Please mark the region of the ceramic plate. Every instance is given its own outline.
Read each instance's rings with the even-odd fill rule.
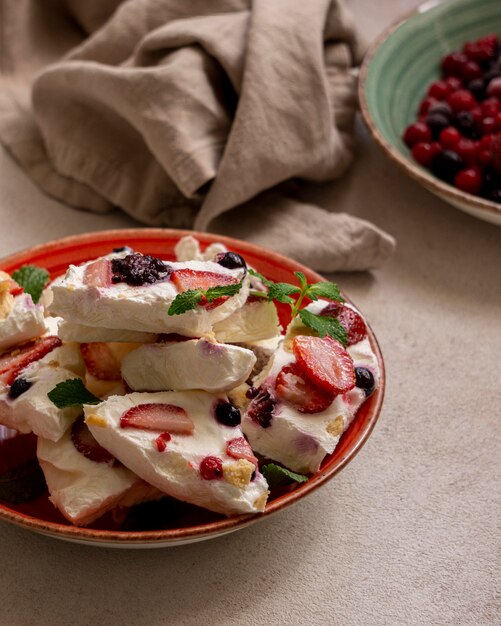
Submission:
[[[466,193],[440,180],[413,160],[407,147],[402,140],[402,135],[407,125],[415,121],[417,108],[431,82],[439,78],[439,66],[441,58],[450,52],[461,48],[466,41],[473,40],[493,32],[501,35],[501,8],[499,0],[456,0],[444,2],[426,2],[410,15],[385,31],[371,47],[365,58],[360,72],[359,93],[362,114],[370,132],[388,156],[409,175],[429,190],[447,202],[474,216],[501,226],[501,204]]]
[[[162,529],[148,530],[122,530],[109,513],[87,528],[75,527],[68,523],[50,503],[46,494],[31,502],[17,505],[0,503],[0,519],[33,531],[61,539],[99,546],[149,548],[184,544],[214,538],[240,529],[257,522],[295,503],[328,481],[354,457],[368,438],[377,420],[383,400],[385,383],[383,359],[374,334],[368,326],[370,340],[377,357],[381,373],[380,386],[366,401],[341,439],[334,453],[325,459],[319,471],[303,484],[273,493],[263,513],[227,517],[176,501],[168,502],[170,523]],[[186,231],[157,229],[132,229],[107,231],[71,237],[41,245],[0,260],[0,269],[11,272],[23,264],[35,264],[48,269],[52,278],[62,274],[70,263],[77,264],[110,252],[112,248],[128,245],[139,252],[150,254],[166,260],[174,260],[174,246],[182,235],[193,234],[205,246],[215,241],[221,241],[230,249],[243,255],[249,264],[274,281],[293,282],[295,271],[302,271],[310,282],[324,280],[320,275],[288,258],[244,242],[220,236]],[[285,307],[280,313],[282,323],[288,323]],[[26,436],[24,446],[33,445],[30,436]]]

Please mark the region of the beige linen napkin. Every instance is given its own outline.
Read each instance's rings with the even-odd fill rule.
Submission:
[[[44,191],[72,206],[100,212],[119,207],[145,224],[222,231],[274,248],[322,271],[365,269],[379,266],[393,250],[392,238],[368,222],[299,202],[282,190],[281,183],[293,179],[328,181],[342,175],[352,159],[352,126],[356,106],[354,66],[361,56],[352,21],[341,0],[132,0],[2,0],[0,17],[3,37],[0,107],[0,141]]]

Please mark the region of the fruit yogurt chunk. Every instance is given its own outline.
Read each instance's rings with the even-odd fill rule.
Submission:
[[[57,442],[42,438],[37,439],[37,457],[44,473],[50,496],[52,502],[71,523],[82,526],[88,525],[108,511],[118,507],[129,507],[144,501],[161,497],[163,494],[140,479],[129,470],[116,462],[111,454],[98,445],[80,416]]]
[[[20,353],[25,360],[26,366],[0,374],[0,423],[15,429],[22,433],[32,432],[39,436],[55,441],[60,439],[80,412],[78,407],[57,408],[46,395],[58,384],[70,378],[81,378],[85,372],[78,345],[74,344],[60,345],[60,341],[55,337],[45,337],[28,351]],[[40,357],[40,351],[43,347],[47,354]]]
[[[211,342],[204,339],[185,340],[143,345],[132,351],[123,359],[121,370],[123,378],[130,388],[135,391],[154,391],[199,389],[214,393],[224,392],[237,386],[249,378],[257,358],[251,350],[231,345]]]
[[[267,484],[257,467],[257,461],[240,428],[240,412],[228,402],[225,396],[220,396],[201,391],[138,393],[111,397],[99,405],[85,406],[85,421],[96,440],[133,472],[166,494],[213,511],[229,515],[263,511],[268,495]]]
[[[70,265],[65,275],[55,280],[51,286],[53,300],[49,308],[50,314],[60,316],[73,324],[120,330],[140,331],[150,333],[178,333],[193,337],[199,337],[210,333],[214,324],[227,317],[245,303],[248,295],[249,281],[245,268],[230,269],[209,261],[172,262],[166,263],[158,259],[126,251],[99,258],[79,266]],[[194,309],[179,315],[167,315],[168,307],[179,293],[192,289],[236,284],[243,281],[242,287],[236,295],[222,298],[210,304],[201,303]]]
[[[293,471],[309,473],[317,471],[325,456],[333,452],[341,436],[353,419],[368,394],[377,386],[379,375],[377,360],[369,341],[364,324],[364,337],[361,332],[360,317],[350,305],[338,305],[338,308],[349,308],[351,312],[342,314],[355,322],[348,330],[348,336],[357,340],[345,350],[339,342],[328,337],[320,338],[312,335],[312,331],[296,321],[289,330],[287,335],[271,358],[267,367],[254,382],[254,386],[247,394],[252,398],[242,421],[242,428],[254,451],[281,463]],[[309,305],[307,310],[325,315],[333,305],[320,300]]]
[[[57,334],[62,341],[71,341],[80,343],[109,342],[117,343],[121,342],[126,343],[150,343],[155,341],[158,335],[154,333],[121,329],[113,329],[98,327],[94,327],[81,324],[72,323],[65,320],[61,319],[58,325]]]
[[[5,272],[0,271],[0,352],[25,341],[38,337],[47,331],[44,321],[44,310],[42,304],[34,304],[30,295],[23,292],[22,288]]]

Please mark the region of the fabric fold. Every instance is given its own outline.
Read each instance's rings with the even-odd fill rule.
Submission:
[[[55,0],[43,4],[30,0],[2,4],[3,60],[0,84],[0,139],[16,160],[45,192],[69,205],[98,212],[118,207],[147,225],[239,232],[241,237],[269,246],[324,271],[366,269],[380,266],[395,245],[391,237],[369,223],[346,214],[331,213],[273,190],[291,178],[320,182],[339,178],[353,160],[352,134],[356,103],[356,77],[353,69],[360,60],[361,47],[350,15],[341,0],[252,0],[191,0],[87,0]],[[14,27],[22,25],[35,33],[31,40],[25,40]]]

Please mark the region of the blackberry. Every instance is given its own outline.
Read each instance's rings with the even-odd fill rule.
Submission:
[[[19,377],[13,382],[7,394],[10,399],[15,399],[25,392],[34,384],[21,377]]]
[[[129,285],[134,286],[140,286],[146,284],[151,284],[165,279],[169,277],[172,271],[169,266],[159,259],[151,256],[134,253],[120,259],[112,259],[111,263],[112,269],[112,283],[117,283],[124,282]]]
[[[248,410],[248,414],[251,419],[259,424],[264,428],[268,428],[271,424],[274,408],[275,410],[275,401],[271,396],[269,392],[265,390],[260,390],[258,394],[251,403]]]

